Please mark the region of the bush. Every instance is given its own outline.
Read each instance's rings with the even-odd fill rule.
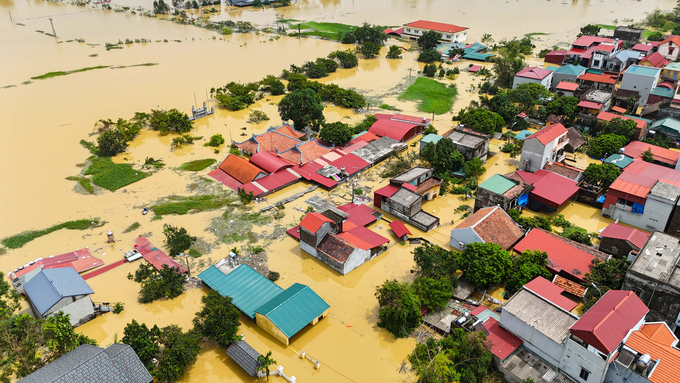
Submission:
[[[422,51],[419,55],[416,61],[430,63],[434,62],[438,62],[442,61],[442,57],[440,53],[435,49],[433,48],[429,48],[431,49],[426,49]]]
[[[436,65],[432,64],[426,64],[423,70],[424,75],[428,77],[434,77],[436,73],[437,69]]]
[[[378,287],[375,295],[378,300],[379,306],[379,319],[378,326],[386,329],[397,338],[403,338],[409,336],[421,322],[420,309],[421,304],[420,300],[411,287],[406,283],[393,280],[391,281],[385,281],[382,285]]]
[[[267,278],[273,282],[275,282],[280,278],[280,274],[277,272],[273,271],[269,271],[267,275]]]
[[[390,47],[386,57],[392,59],[398,59],[402,58],[401,54],[402,52],[401,48],[395,45],[390,46]]]
[[[380,53],[381,45],[371,41],[367,41],[358,49],[361,54],[367,59],[372,58],[376,56]]]
[[[258,123],[264,121],[270,120],[270,119],[266,114],[266,113],[259,110],[253,110],[249,115],[249,117],[247,121],[249,123]]]
[[[365,115],[364,120],[356,124],[353,129],[353,133],[356,134],[366,131],[377,121],[377,118],[372,115]]]
[[[412,286],[415,293],[420,299],[424,307],[431,311],[438,311],[446,307],[446,303],[452,296],[452,287],[448,279],[438,280],[425,277],[420,277],[415,279]]]
[[[580,227],[574,226],[566,227],[560,235],[571,240],[587,245],[592,245],[591,239],[586,230]]]
[[[157,110],[152,110],[149,119],[149,125],[153,130],[160,131],[163,135],[170,132],[181,133],[188,133],[193,127],[193,123],[186,114],[176,109],[170,109],[169,111]]]
[[[592,185],[608,188],[616,179],[621,174],[621,170],[613,164],[589,164],[587,168],[584,170],[583,175],[584,181]]]
[[[326,123],[321,129],[319,135],[322,140],[326,142],[338,145],[342,145],[348,142],[351,138],[353,134],[353,129],[347,124],[340,122]]]
[[[184,252],[190,248],[192,244],[197,238],[189,235],[185,228],[179,228],[166,224],[164,227],[165,242],[167,247],[169,250],[169,256],[176,256]]]
[[[101,133],[100,134],[97,140],[97,148],[100,155],[109,157],[114,156],[125,151],[128,145],[120,131],[116,129],[112,129],[110,130],[106,130]]]
[[[220,134],[216,134],[212,136],[211,136],[210,140],[206,143],[205,144],[204,146],[217,147],[225,143],[225,141],[224,137]]]
[[[587,154],[591,157],[600,159],[605,157],[607,155],[615,154],[626,144],[627,140],[625,137],[613,134],[605,134],[590,140],[588,145]]]
[[[357,56],[353,53],[349,50],[345,51],[335,51],[327,56],[331,59],[338,59],[342,67],[346,69],[351,68],[358,66],[358,60]]]
[[[124,309],[124,304],[120,302],[117,302],[114,306],[113,310],[112,310],[114,314],[118,314],[122,312]]]

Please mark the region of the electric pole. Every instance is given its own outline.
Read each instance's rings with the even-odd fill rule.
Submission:
[[[14,23],[11,15],[11,11],[8,11],[10,20],[13,25]]]
[[[49,18],[49,20],[51,24],[53,32],[53,35],[56,39],[57,37],[57,35],[53,25],[53,21],[52,18]]]

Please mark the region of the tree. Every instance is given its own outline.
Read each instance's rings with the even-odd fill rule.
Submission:
[[[97,140],[97,148],[100,155],[109,157],[110,156],[114,156],[125,151],[128,146],[128,144],[121,133],[118,129],[112,129],[101,132]]]
[[[379,318],[378,327],[385,328],[397,338],[401,338],[406,337],[414,331],[421,321],[420,310],[421,302],[409,284],[404,282],[392,281],[387,280],[382,285],[378,287],[375,295],[379,303]]]
[[[222,106],[231,111],[236,111],[244,109],[255,102],[254,98],[254,94],[261,84],[257,83],[247,84],[242,84],[234,82],[230,82],[222,88],[218,88],[215,97]]]
[[[367,42],[371,42],[379,45],[383,45],[383,44],[388,38],[387,34],[383,33],[384,28],[380,26],[376,25],[371,25],[365,22],[362,26],[353,30],[354,37],[355,37],[357,42],[361,44],[366,44]]]
[[[436,174],[449,174],[460,169],[464,164],[464,158],[462,154],[454,148],[453,142],[449,139],[441,139],[436,144],[428,143],[423,149],[420,156],[431,164]]]
[[[457,286],[456,272],[458,268],[459,261],[458,254],[444,249],[436,245],[430,245],[426,243],[416,248],[413,252],[414,258],[414,267],[410,272],[415,274],[417,278],[429,278],[437,280],[447,280],[453,287]]]
[[[647,36],[647,40],[650,41],[660,41],[664,39],[664,34],[660,32],[656,31],[651,33]]]
[[[508,88],[512,86],[514,77],[514,75],[526,66],[526,62],[524,61],[524,57],[520,55],[519,47],[509,48],[504,47],[499,49],[498,54],[491,60],[495,64],[493,68],[495,74],[497,85]]]
[[[163,1],[165,0],[154,0],[153,5],[154,10],[154,14],[163,14],[167,13],[170,9],[170,7]]]
[[[420,299],[424,307],[431,311],[438,311],[442,309],[446,306],[447,301],[451,298],[453,289],[450,283],[447,279],[439,280],[425,277],[415,278],[412,287],[415,293]]]
[[[509,124],[515,120],[517,115],[519,112],[517,108],[508,95],[507,92],[499,92],[493,97],[489,101],[489,110],[498,114],[501,116],[506,124]]]
[[[603,188],[608,188],[618,177],[621,172],[619,168],[612,164],[603,163],[605,164],[589,164],[587,168],[584,170],[583,175],[584,180],[589,184],[602,187]]]
[[[642,141],[646,143],[668,149],[672,145],[674,141],[668,138],[658,134],[656,135],[657,136],[644,138]]]
[[[140,303],[149,303],[164,297],[171,299],[183,294],[183,283],[185,278],[176,267],[170,268],[166,265],[163,265],[162,269],[156,272],[152,265],[141,263],[138,269],[135,273],[134,280],[142,285],[140,290],[138,299]]]
[[[434,77],[436,73],[437,69],[436,65],[432,64],[427,64],[424,66],[423,73],[424,75],[428,77]]]
[[[480,108],[476,108],[463,113],[460,117],[460,121],[464,126],[492,135],[496,132],[500,132],[502,129],[505,122],[503,118],[499,114]]]
[[[506,291],[511,294],[519,290],[527,283],[539,276],[546,278],[550,278],[551,274],[547,268],[548,255],[544,252],[540,251],[525,250],[519,257],[514,260],[510,274],[506,284]]]
[[[585,273],[585,280],[590,283],[595,283],[599,287],[606,286],[614,290],[621,290],[630,263],[624,259],[611,258],[604,262],[597,258],[594,258],[592,262],[593,265],[588,273]]]
[[[322,78],[328,76],[329,73],[325,65],[320,64],[313,62],[308,62],[305,66],[307,75],[311,78]]]
[[[324,106],[321,102],[320,96],[310,89],[306,88],[301,90],[295,90],[285,96],[278,105],[278,110],[283,121],[292,120],[295,128],[300,131],[304,131],[306,127],[310,127],[317,132],[325,120],[323,113]]]
[[[532,83],[524,83],[509,91],[508,90],[508,95],[511,101],[518,103],[523,106],[525,111],[532,109],[537,104],[543,103],[545,99],[551,97],[550,91],[540,84]]]
[[[512,267],[512,256],[498,244],[490,243],[471,243],[466,246],[460,258],[460,267],[466,280],[478,287],[484,289],[494,284],[499,284],[506,280]]]
[[[45,319],[43,326],[45,333],[47,347],[52,354],[52,360],[56,359],[62,356],[83,344],[97,345],[96,341],[82,334],[75,332],[73,326],[70,322],[70,315],[64,313],[60,311]]]
[[[395,45],[391,45],[389,49],[386,57],[392,59],[400,59],[402,58],[401,53],[402,53],[401,48]]]
[[[254,0],[253,2],[253,6],[256,8],[258,8],[262,7],[262,1],[260,0]]]
[[[319,134],[320,138],[326,142],[332,143],[338,145],[344,144],[349,141],[352,137],[353,133],[353,129],[347,124],[340,122],[326,123],[321,129]]]
[[[481,41],[482,44],[491,44],[495,41],[492,36],[492,35],[488,33],[484,33],[480,41]]]
[[[166,134],[170,132],[181,133],[189,132],[193,127],[193,123],[185,113],[181,112],[176,109],[172,109],[168,111],[158,110],[152,110],[148,120],[150,127],[154,130],[159,131],[163,134]]]
[[[655,162],[654,161],[653,153],[651,147],[649,147],[642,153],[642,157],[643,161],[651,163]]]
[[[134,318],[131,323],[127,324],[124,330],[124,335],[122,339],[122,343],[130,345],[150,373],[155,368],[153,360],[158,358],[160,351],[159,339],[160,335],[160,330],[155,324],[150,330],[145,323],[139,324]]]
[[[176,256],[182,253],[190,248],[192,244],[196,239],[196,237],[190,236],[185,228],[178,228],[172,225],[166,224],[163,232],[165,236],[166,240],[166,246],[168,247],[170,256]]]
[[[464,163],[464,171],[466,179],[472,179],[477,180],[480,176],[486,172],[486,169],[479,158],[476,157]]]
[[[614,134],[625,137],[627,141],[630,141],[635,134],[637,125],[635,120],[629,119],[624,120],[624,119],[617,117],[606,123],[605,122],[603,130],[605,134]]]
[[[193,329],[185,333],[176,325],[171,325],[161,329],[159,341],[163,348],[158,364],[157,372],[155,376],[159,381],[176,381],[184,375],[184,370],[187,365],[194,363],[201,348],[200,344],[201,336],[197,330]]]
[[[418,46],[421,50],[434,49],[439,43],[439,42],[443,37],[442,33],[435,31],[430,30],[422,34],[417,41]]]
[[[587,154],[591,157],[600,159],[605,157],[605,155],[609,155],[617,153],[628,141],[625,137],[613,134],[604,134],[589,141],[588,145]]]
[[[435,49],[433,48],[429,48],[431,49],[426,49],[422,51],[419,55],[416,61],[430,63],[436,62],[441,62],[442,58],[441,54]]]
[[[354,129],[354,134],[357,134],[368,130],[377,120],[377,118],[373,115],[365,115],[364,120],[356,124],[353,129]]]
[[[358,59],[356,55],[347,49],[346,51],[335,51],[331,53],[328,57],[332,59],[336,59],[337,58],[340,62],[341,66],[346,69],[356,67],[358,66]]]
[[[591,239],[587,231],[581,227],[575,226],[571,226],[563,229],[563,231],[560,235],[571,240],[587,245],[592,245]]]
[[[372,58],[376,56],[380,53],[381,45],[372,41],[368,41],[358,48],[359,52],[367,59]]]
[[[553,114],[553,115],[562,116],[566,117],[569,121],[574,121],[578,111],[578,107],[579,99],[575,97],[559,97],[554,100],[550,102],[546,105],[546,112],[548,115]]]
[[[588,24],[580,29],[580,33],[576,36],[578,37],[585,36],[598,36],[599,33],[601,29],[598,25]]]
[[[269,380],[269,375],[270,373],[269,366],[273,364],[276,364],[277,362],[271,358],[272,352],[271,350],[264,355],[265,356],[259,355],[257,359],[259,364],[257,371],[259,372],[263,370],[264,369],[266,373],[267,379],[268,382]]]
[[[222,347],[227,347],[234,341],[238,339],[237,332],[240,325],[239,319],[240,313],[238,309],[232,304],[232,299],[227,296],[223,296],[213,289],[207,295],[201,298],[203,304],[201,310],[197,313],[193,321],[194,327],[202,336],[215,341]]]

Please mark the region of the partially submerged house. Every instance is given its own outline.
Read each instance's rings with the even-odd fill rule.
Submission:
[[[489,151],[489,143],[491,135],[480,132],[460,125],[443,137],[449,139],[453,142],[455,149],[459,151],[465,158],[468,161],[474,158],[479,158],[484,163],[486,162]]]
[[[404,187],[420,195],[425,199],[429,201],[431,200],[440,194],[440,190],[441,180],[433,176],[435,171],[431,168],[421,167],[414,167],[390,179],[390,184],[399,187]]]
[[[506,175],[495,174],[480,184],[478,186],[475,196],[475,201],[474,210],[475,212],[482,208],[500,206],[503,210],[516,209],[520,206],[525,206],[528,201],[528,194],[533,189],[533,185],[527,183],[515,173],[514,174]]]
[[[680,120],[670,117],[666,117],[668,118],[663,118],[656,121],[651,125],[650,130],[654,131],[655,133],[668,138],[674,141],[680,141]]]
[[[585,140],[579,131],[575,127],[571,127],[567,129],[567,143],[565,146],[564,150],[569,153],[575,153],[579,148],[585,144]]]
[[[44,269],[39,272],[29,281],[24,286],[24,291],[28,299],[31,310],[36,318],[46,318],[58,312],[70,315],[70,322],[74,327],[86,322],[94,317],[94,306],[90,297],[94,292],[73,267],[63,267],[65,268]]]
[[[249,375],[252,377],[259,376],[258,372],[261,365],[260,361],[257,359],[262,355],[243,340],[238,340],[229,345],[226,352],[231,358],[236,363]]]
[[[542,129],[528,137],[524,141],[520,162],[520,169],[526,171],[535,172],[541,169],[548,162],[558,162],[564,160],[564,148],[567,143],[567,129],[561,124],[553,124]]]
[[[636,254],[643,247],[650,235],[651,234],[633,228],[616,223],[610,223],[600,234],[601,240],[599,246],[599,250],[605,253],[610,254],[618,258],[626,259],[633,250]]]
[[[419,20],[404,25],[404,30],[401,36],[417,39],[421,37],[425,32],[430,31],[440,32],[442,35],[442,41],[454,43],[466,42],[468,28],[450,24],[429,21]]]
[[[626,115],[624,115],[603,111],[601,111],[597,116],[597,120],[599,124],[603,124],[609,122],[615,118],[619,118],[623,120],[631,120],[635,121],[636,125],[636,131],[632,139],[638,140],[645,137],[647,133],[648,124],[647,120]]]
[[[496,206],[494,207],[482,208],[469,216],[451,231],[450,246],[462,251],[471,243],[496,243],[506,250],[510,249],[514,245],[524,236],[524,232],[501,207]]]
[[[243,263],[226,274],[215,266],[210,267],[198,275],[203,282],[223,296],[229,296],[236,307],[247,316],[256,321],[257,325],[282,343],[289,345],[291,338],[309,324],[314,325],[328,314],[329,305],[308,286],[296,283],[285,290]]]
[[[551,87],[553,72],[547,69],[539,67],[526,67],[514,75],[512,90],[516,88],[520,85],[526,83],[533,83],[541,85],[548,89]]]
[[[534,173],[522,171],[518,171],[514,173],[521,178],[524,182],[533,186],[529,193],[528,201],[526,206],[533,211],[547,211],[552,212],[556,211],[579,191],[576,180],[542,169]]]
[[[130,345],[122,343],[114,343],[106,349],[88,344],[83,344],[20,380],[23,383],[99,382],[104,383],[153,383],[153,378]]]
[[[579,89],[584,90],[592,89],[601,90],[607,92],[611,92],[614,90],[617,79],[613,76],[605,74],[597,74],[588,72],[581,75],[579,75],[577,79],[579,83]]]
[[[385,114],[377,113],[373,116],[378,119],[367,131],[380,137],[388,137],[400,142],[405,142],[422,133],[425,128],[431,123],[431,119],[424,117],[417,117],[399,114]]]

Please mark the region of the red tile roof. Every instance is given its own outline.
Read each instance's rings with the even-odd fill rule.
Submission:
[[[301,143],[302,141],[286,135],[282,133],[272,130],[259,135],[256,135],[243,142],[235,144],[238,148],[250,153],[256,153],[260,151],[276,151],[281,152]]]
[[[561,136],[562,135],[567,133],[567,129],[561,124],[553,124],[540,130],[525,138],[525,141],[533,138],[537,138],[543,145],[545,145]]]
[[[610,121],[615,118],[620,118],[624,120],[631,120],[631,119],[635,121],[638,129],[643,129],[647,126],[647,122],[641,119],[636,118],[617,114],[604,111],[601,111],[597,116],[598,120],[606,121]]]
[[[674,35],[672,35],[672,36],[662,41],[661,42],[659,45],[667,43],[672,43],[675,45],[680,47],[680,36]]]
[[[655,52],[643,58],[640,62],[640,64],[642,64],[646,62],[649,62],[653,67],[660,68],[668,64],[670,61],[666,59],[658,52]]]
[[[261,151],[257,153],[252,155],[249,160],[251,163],[255,165],[269,173],[274,173],[282,169],[291,167],[294,165],[269,152]]]
[[[556,88],[558,90],[574,91],[578,88],[578,84],[576,83],[561,81]]]
[[[601,237],[606,238],[610,238],[626,240],[628,241],[639,249],[643,247],[650,235],[649,233],[646,233],[637,229],[625,226],[620,224],[614,223],[610,223],[600,234]]]
[[[488,331],[489,335],[487,335],[487,343],[491,352],[502,361],[508,357],[518,348],[523,344],[522,340],[516,336],[500,326],[497,320],[493,318],[488,318],[483,324],[484,328]]]
[[[495,243],[507,250],[513,246],[524,235],[524,231],[515,223],[505,211],[499,207],[495,206],[481,209],[469,216],[454,229],[455,230],[466,228],[470,228],[486,243]]]
[[[219,168],[207,174],[208,175],[231,189],[237,191],[244,185],[240,182]]]
[[[358,205],[353,203],[349,203],[344,205],[338,206],[338,209],[348,214],[347,221],[351,221],[358,226],[365,226],[377,221],[379,213],[373,209],[366,205]]]
[[[398,238],[402,238],[405,235],[412,235],[412,234],[404,224],[400,221],[394,220],[389,225],[390,227]]]
[[[526,67],[521,70],[514,75],[520,77],[539,80],[543,80],[554,72],[540,67]]]
[[[616,106],[615,106],[611,108],[612,111],[617,112],[621,114],[623,114],[627,112],[628,111],[624,108]]]
[[[181,274],[187,273],[187,269],[162,251],[154,247],[147,238],[141,236],[135,239],[135,248],[142,254],[143,258],[158,270],[162,269],[163,265],[166,265],[171,268],[178,268]]]
[[[348,231],[338,234],[339,237],[344,239],[355,247],[365,250],[369,250],[381,246],[390,241],[386,238],[362,226],[359,226]]]
[[[642,43],[637,43],[639,44],[634,45],[631,49],[635,51],[645,52],[649,52],[653,47],[654,46]]]
[[[647,379],[653,383],[676,383],[678,380],[678,371],[680,371],[680,350],[677,349],[649,337],[644,330],[651,325],[645,324],[641,330],[632,332],[628,339],[626,340],[625,345],[642,354],[649,354],[653,360],[660,360],[660,363],[656,365],[652,376]]]
[[[610,290],[587,312],[570,328],[570,333],[607,355],[616,349],[633,327],[644,318],[649,310],[633,291]]]
[[[531,173],[523,171],[517,171],[517,173],[526,183],[533,183],[534,188],[530,193],[530,198],[534,198],[538,197],[541,201],[550,205],[553,207],[558,208],[576,193],[579,189],[575,180],[541,169],[535,173]]]
[[[334,221],[319,213],[314,212],[310,212],[304,217],[300,223],[301,227],[306,229],[313,233],[317,232],[325,222],[333,223]]]
[[[650,144],[640,141],[633,141],[625,147],[625,154],[633,158],[641,158],[643,154],[648,148],[652,150],[652,154],[655,161],[666,163],[674,166],[680,157],[680,153],[675,151]]]
[[[585,282],[584,277],[586,272],[590,272],[595,253],[602,260],[607,260],[607,255],[598,251],[591,249],[553,233],[550,233],[542,229],[536,228],[531,230],[518,244],[514,246],[514,250],[521,253],[527,250],[539,250],[548,254],[548,269],[555,273],[562,272],[581,282]]]
[[[555,274],[555,276],[553,283],[563,289],[568,293],[572,294],[580,298],[584,296],[587,289],[586,287]]]
[[[469,28],[443,23],[435,22],[420,20],[406,24],[405,26],[416,28],[431,30],[446,33],[457,33],[468,29]]]
[[[247,183],[255,180],[259,174],[267,174],[244,158],[233,154],[229,154],[222,163],[219,168],[232,177],[242,183]]]
[[[594,82],[614,85],[616,82],[616,78],[613,77],[609,75],[603,74],[586,73],[577,77],[578,80],[586,81],[590,81]]]
[[[284,125],[274,129],[273,130],[280,133],[294,138],[299,139],[304,136],[305,136],[305,133],[296,130],[289,125],[288,124],[284,124]]]
[[[354,246],[346,240],[342,238],[335,234],[327,234],[323,238],[317,246],[317,250],[321,251],[332,258],[339,262],[344,263],[354,250]]]
[[[578,168],[574,167],[558,162],[549,162],[544,165],[544,170],[566,177],[570,179],[575,180],[583,173],[583,170]]]
[[[584,100],[582,101],[580,101],[577,106],[585,108],[590,109],[600,110],[603,106],[603,104],[598,103]]]
[[[523,287],[527,289],[567,311],[573,310],[578,304],[562,294],[565,290],[540,276],[535,278]]]
[[[396,186],[389,184],[391,185],[386,185],[386,186],[375,191],[374,192],[375,195],[387,197],[388,198],[395,194],[400,188]]]
[[[425,126],[431,122],[431,119],[427,118],[421,118],[397,114],[396,115],[382,114],[375,114],[374,116],[379,119],[369,128],[369,132],[380,137],[386,136],[401,142],[404,140],[411,131],[416,129],[421,126]]]

